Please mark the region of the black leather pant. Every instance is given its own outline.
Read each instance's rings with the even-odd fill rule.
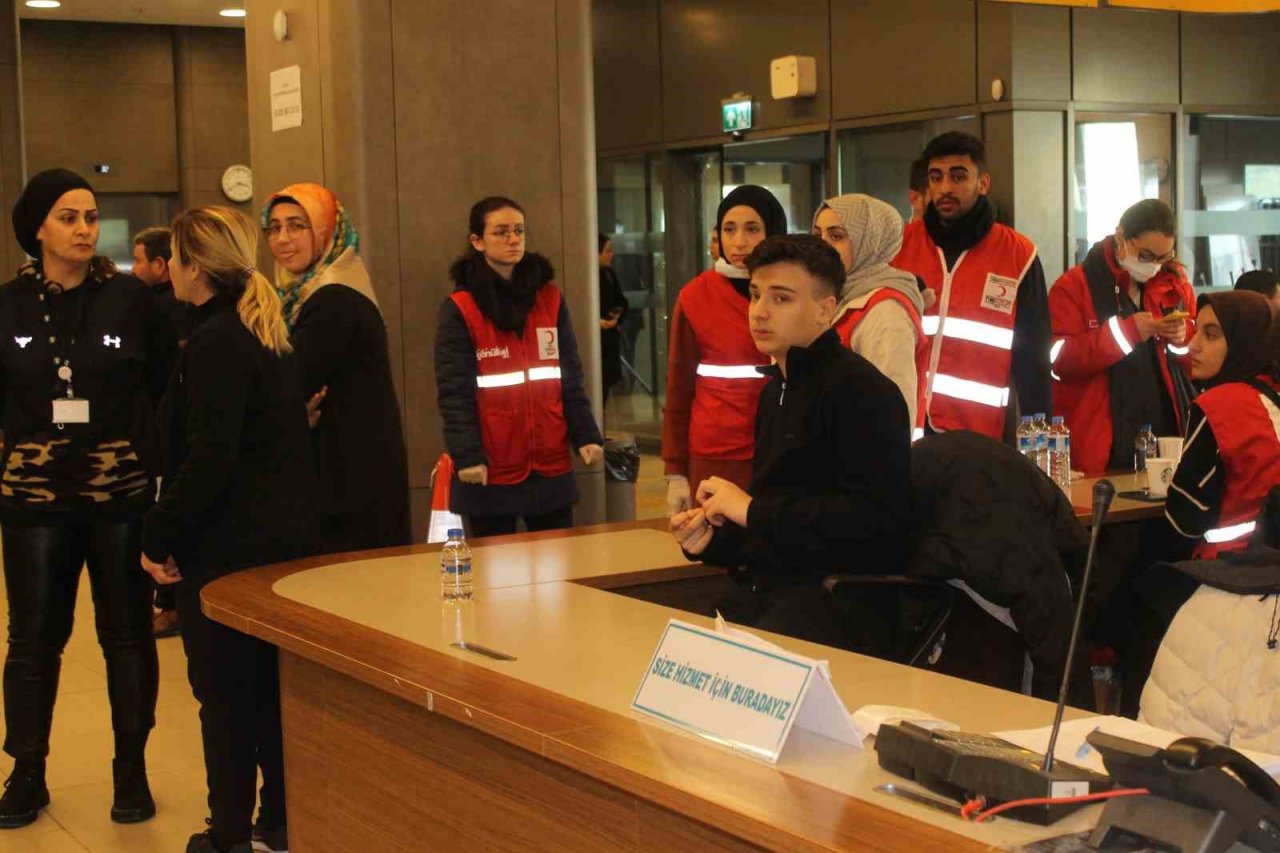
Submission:
[[[71,634],[81,567],[87,565],[95,608],[95,629],[106,660],[108,691],[117,743],[131,743],[140,748],[154,724],[158,684],[158,659],[151,626],[152,581],[140,566],[141,520],[71,518],[46,525],[5,524],[0,529],[9,612],[8,649],[3,675],[6,734],[3,750],[18,760],[43,760],[47,755],[63,650]]]

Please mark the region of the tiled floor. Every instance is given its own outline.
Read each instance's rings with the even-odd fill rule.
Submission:
[[[76,626],[64,656],[48,766],[48,779],[52,802],[33,825],[19,830],[0,831],[0,853],[181,853],[189,835],[202,829],[207,811],[197,708],[186,680],[186,662],[179,637],[158,641],[161,677],[156,726],[148,746],[149,778],[159,811],[151,821],[126,827],[110,822],[112,737],[103,658],[93,628],[93,608],[86,576],[82,578],[76,613]],[[643,455],[637,489],[637,515],[642,518],[664,517],[666,486],[659,457]],[[7,625],[8,603],[0,583],[0,625]],[[11,763],[8,756],[0,755],[0,776],[7,776]],[[5,728],[0,716],[0,738]]]
[[[207,813],[197,707],[187,683],[181,640],[175,637],[158,641],[161,677],[156,726],[147,750],[150,783],[157,803],[157,815],[148,822],[126,827],[110,821],[112,737],[103,658],[93,628],[93,608],[86,576],[82,577],[76,613],[76,626],[64,657],[48,765],[48,780],[52,802],[33,825],[22,829],[0,831],[0,853],[181,853],[189,836],[203,828]],[[7,624],[8,604],[0,584],[0,624]],[[12,760],[0,755],[0,767],[6,776]]]

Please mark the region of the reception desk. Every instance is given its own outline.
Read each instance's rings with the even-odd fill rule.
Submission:
[[[280,651],[291,847],[294,853],[362,853],[443,849],[750,849],[954,851],[1007,848],[1091,826],[1100,808],[1093,806],[1048,829],[1003,819],[979,826],[872,790],[893,777],[879,769],[874,755],[797,729],[777,765],[768,765],[630,711],[631,700],[669,617],[710,625],[710,620],[618,594],[614,590],[710,575],[716,570],[688,565],[660,521],[495,538],[475,547],[475,601],[458,605],[441,602],[437,547],[425,546],[306,560],[237,573],[207,586],[202,603],[211,618],[277,645]],[[850,711],[872,702],[921,708],[976,732],[1029,728],[1051,723],[1052,704],[863,656],[772,635],[763,635],[793,652],[829,661],[834,685]]]

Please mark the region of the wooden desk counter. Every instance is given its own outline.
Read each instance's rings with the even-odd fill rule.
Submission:
[[[628,707],[664,625],[671,616],[706,625],[711,621],[609,592],[606,588],[707,574],[703,567],[685,565],[659,523],[607,526],[490,540],[475,547],[476,601],[460,605],[444,604],[439,594],[438,548],[417,547],[311,559],[239,573],[210,584],[202,595],[209,616],[280,647],[292,848],[295,853],[489,848],[532,849],[774,848],[779,849],[973,850],[1004,848],[1090,826],[1099,810],[1094,806],[1047,830],[1006,820],[979,826],[871,791],[874,785],[893,779],[878,768],[873,751],[856,750],[797,729],[777,766],[767,765],[633,713]],[[869,702],[920,707],[974,731],[1037,727],[1051,722],[1051,704],[920,670],[777,636],[764,635],[791,650],[830,662],[835,687],[851,711]],[[496,660],[451,646],[459,638],[517,658]]]
[[[1118,493],[1128,491],[1140,491],[1146,488],[1146,475],[1122,472],[1107,475],[1116,488],[1117,494],[1112,503],[1104,525],[1162,517],[1164,510],[1164,502],[1148,502],[1122,497]],[[1104,478],[1085,478],[1072,483],[1071,500],[1077,516],[1087,527],[1090,523],[1092,512],[1092,489],[1094,484]]]

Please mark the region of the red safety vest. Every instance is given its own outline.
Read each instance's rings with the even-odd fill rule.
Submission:
[[[923,329],[931,339],[925,403],[928,421],[939,431],[968,429],[1002,441],[1010,390],[1011,351],[1018,289],[1035,258],[1037,249],[1028,238],[997,222],[979,244],[963,253],[948,272],[943,251],[929,237],[924,221],[910,223],[905,230],[902,249],[892,265],[921,277],[938,296],[923,318]]]
[[[1193,555],[1198,558],[1211,559],[1221,553],[1245,550],[1256,527],[1257,517],[1270,490],[1280,484],[1280,412],[1268,397],[1252,386],[1243,382],[1228,382],[1210,389],[1195,399],[1203,412],[1217,442],[1225,480],[1224,490],[1217,527],[1206,532]]]
[[[913,426],[913,439],[922,433],[925,411],[926,376],[931,344],[931,339],[925,335],[919,311],[909,298],[893,288],[883,287],[873,292],[860,308],[848,308],[836,321],[834,328],[844,346],[848,349],[854,329],[873,308],[886,301],[895,301],[905,309],[916,327],[916,339],[915,360],[917,371],[916,422]]]
[[[709,269],[683,287],[679,296],[682,312],[694,331],[700,354],[689,426],[689,455],[713,459],[748,460],[754,456],[754,427],[758,401],[766,379],[756,368],[770,364],[770,359],[758,350],[749,332],[748,302],[725,276]]]
[[[458,290],[450,296],[463,316],[477,351],[476,395],[482,442],[487,460],[489,485],[511,485],[523,482],[534,472],[550,478],[573,471],[567,427],[563,409],[558,324],[561,293],[553,284],[542,285],[528,315],[522,335],[500,330],[481,312],[470,292]]]

